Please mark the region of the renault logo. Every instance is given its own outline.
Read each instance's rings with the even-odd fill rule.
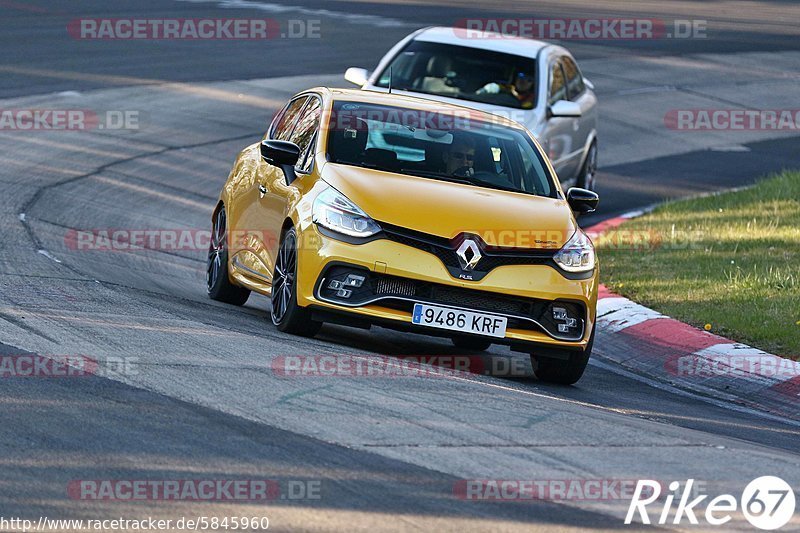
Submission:
[[[467,271],[471,271],[476,267],[482,256],[479,248],[477,244],[474,240],[468,238],[464,240],[456,252],[462,270]]]

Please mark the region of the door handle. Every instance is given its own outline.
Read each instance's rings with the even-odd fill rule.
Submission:
[[[267,191],[267,189],[265,185],[263,184],[259,184],[258,186],[259,194],[260,198],[262,198],[266,195]]]

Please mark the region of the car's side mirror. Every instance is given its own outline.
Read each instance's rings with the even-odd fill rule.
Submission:
[[[559,100],[550,106],[549,111],[550,117],[580,117],[582,114],[581,108],[578,103],[565,100]]]
[[[567,192],[567,202],[575,214],[587,214],[595,211],[599,203],[599,196],[593,192],[582,188],[572,187]]]
[[[261,155],[265,162],[271,165],[281,168],[284,173],[287,185],[291,184],[296,178],[296,174],[294,168],[298,161],[300,156],[300,148],[294,143],[286,141],[274,140],[262,140],[260,147]]]
[[[356,85],[360,87],[364,86],[367,82],[370,74],[368,70],[361,68],[353,67],[349,67],[346,71],[344,76],[345,80]]]

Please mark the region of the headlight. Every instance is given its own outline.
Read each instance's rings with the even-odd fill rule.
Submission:
[[[596,257],[594,247],[591,241],[581,229],[577,229],[565,245],[557,252],[553,258],[560,268],[568,272],[586,272],[595,269]]]
[[[312,220],[317,224],[332,231],[355,237],[369,237],[381,231],[377,223],[346,197],[330,186],[318,195],[313,203]]]

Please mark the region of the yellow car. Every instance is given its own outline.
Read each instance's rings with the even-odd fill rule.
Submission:
[[[593,192],[574,188],[564,194],[549,160],[529,132],[515,122],[478,111],[423,99],[368,91],[315,88],[294,96],[274,118],[262,141],[245,148],[235,161],[212,217],[212,236],[208,259],[207,285],[210,298],[242,306],[252,290],[271,297],[271,321],[283,332],[312,336],[324,322],[360,327],[376,325],[451,338],[457,347],[480,351],[497,342],[531,355],[535,372],[541,380],[572,384],[582,376],[591,352],[594,335],[598,286],[598,268],[593,244],[576,224],[576,214],[594,211],[599,199]]]

